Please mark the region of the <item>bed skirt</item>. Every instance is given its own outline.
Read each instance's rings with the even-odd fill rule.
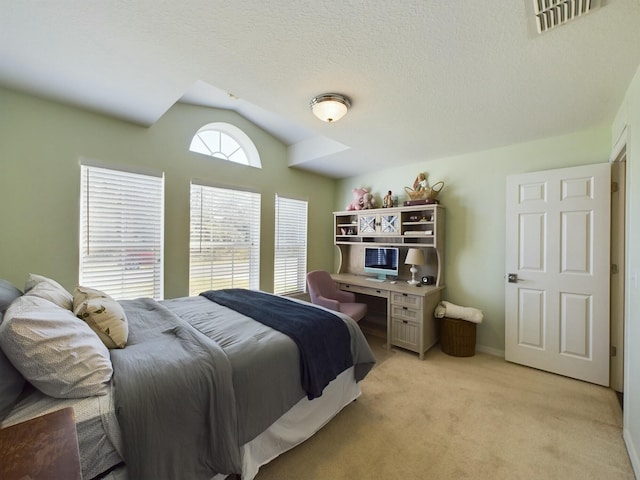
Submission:
[[[305,441],[316,433],[346,406],[359,397],[361,393],[360,384],[355,382],[353,366],[343,372],[325,388],[321,397],[309,401],[306,397],[301,400],[266,430],[242,447],[242,480],[253,480],[261,466],[266,464],[280,455]],[[109,473],[103,480],[128,480],[126,473],[126,468],[123,467]],[[225,480],[228,475],[216,475],[212,480]]]

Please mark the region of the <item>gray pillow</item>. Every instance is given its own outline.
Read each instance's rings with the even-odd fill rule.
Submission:
[[[4,280],[0,279],[0,321],[2,316],[10,304],[18,297],[22,295],[22,292],[18,289],[11,283]]]
[[[15,368],[0,349],[0,421],[4,419],[6,415],[10,412],[23,390],[26,382],[24,378]]]
[[[25,383],[25,379],[16,369],[0,349],[0,420],[2,420],[10,410],[24,388]],[[13,301],[22,295],[22,292],[10,283],[4,280],[0,279],[0,325],[1,325],[4,312]],[[0,333],[2,328],[0,327]]]

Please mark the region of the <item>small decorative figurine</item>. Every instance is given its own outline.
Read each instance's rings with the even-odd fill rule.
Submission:
[[[385,197],[384,196],[383,203],[383,208],[390,208],[394,206],[394,201],[392,196],[392,192],[390,189]]]

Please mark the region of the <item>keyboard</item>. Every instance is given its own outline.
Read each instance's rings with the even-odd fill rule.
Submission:
[[[378,282],[381,283],[385,281],[386,280],[382,279],[371,277],[366,277],[365,280],[374,282]]]

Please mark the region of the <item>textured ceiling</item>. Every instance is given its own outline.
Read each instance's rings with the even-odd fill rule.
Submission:
[[[59,100],[147,126],[153,124],[177,101],[234,109],[291,145],[289,164],[338,177],[547,137],[611,123],[632,77],[640,64],[640,0],[608,0],[588,15],[538,36],[527,17],[531,10],[524,0],[404,0],[400,1],[348,0],[121,1],[88,2],[84,0],[56,2],[0,0],[0,85]],[[332,125],[321,122],[311,114],[307,104],[314,95],[335,91],[351,97],[353,106],[346,117]],[[231,92],[240,99],[230,99],[226,92]]]

